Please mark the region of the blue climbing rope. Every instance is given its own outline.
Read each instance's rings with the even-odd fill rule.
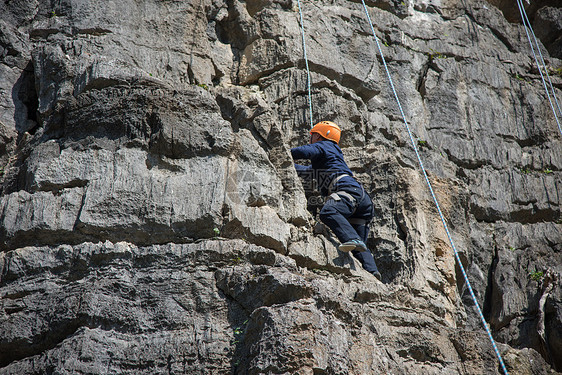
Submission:
[[[562,115],[556,94],[542,54],[541,49],[526,13],[522,0],[517,0],[517,3],[524,27],[528,41],[541,77],[551,108],[555,117],[558,128],[562,135],[562,129],[558,115]],[[548,79],[554,100],[558,110],[558,114],[556,111],[552,102],[551,95],[543,74],[543,68]],[[540,64],[535,51],[535,45],[539,54],[542,65]],[[533,37],[534,43],[533,45],[529,32],[529,30]]]
[[[300,18],[301,34],[302,38],[303,52],[305,63],[307,74],[308,99],[309,113],[310,128],[314,127],[313,126],[312,108],[311,89],[311,80],[309,66],[308,62],[306,45],[304,27],[303,17],[300,0],[297,0]]]
[[[482,312],[466,273],[442,212],[422,161],[409,125],[407,121],[400,101],[395,88],[382,50],[366,5],[364,0],[361,0],[381,57],[388,79],[408,133],[409,137],[417,158],[419,164],[433,200],[448,238],[461,271],[479,316],[498,359],[504,374],[509,375],[501,355]]]

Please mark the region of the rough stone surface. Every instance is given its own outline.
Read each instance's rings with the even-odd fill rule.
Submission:
[[[307,141],[309,126],[307,82],[297,2],[291,0],[109,1],[0,1],[0,374],[391,374],[497,374],[501,371],[419,167],[411,141],[416,145],[478,302],[511,374],[551,374],[562,370],[562,139],[512,1],[377,0],[366,3],[412,132],[412,140],[405,129],[361,3],[336,0],[302,3],[312,90],[313,120],[330,119],[342,126],[342,148],[352,170],[372,196],[376,211],[368,243],[382,272],[382,282],[365,272],[354,258],[337,250],[337,240],[315,219],[314,196],[307,196],[293,167],[289,149]],[[525,4],[543,46],[557,98],[562,97],[560,3],[546,0]]]
[[[552,56],[562,57],[562,8],[548,7],[546,6],[539,9],[535,15],[534,22],[534,26],[537,30],[537,35],[544,44]]]

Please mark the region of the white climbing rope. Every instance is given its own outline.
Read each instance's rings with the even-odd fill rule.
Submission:
[[[312,104],[311,93],[311,79],[308,61],[305,37],[303,17],[300,0],[297,0],[300,18],[301,34],[302,38],[303,52],[305,63],[307,74],[308,99],[309,112],[309,116],[310,128],[314,127],[313,126]]]
[[[562,112],[547,68],[538,42],[526,13],[522,0],[517,0],[517,3],[527,37],[538,69],[552,110],[560,133],[562,134],[562,128],[560,123],[559,116],[562,117]],[[551,92],[550,92],[543,74],[543,69],[548,79]],[[535,50],[535,46],[540,56],[540,64]],[[558,114],[553,104],[551,94],[558,110]],[[530,33],[532,35],[534,42],[531,40]]]
[[[412,145],[427,185],[438,212],[449,241],[454,252],[454,254],[467,286],[482,323],[505,375],[509,375],[501,355],[493,338],[488,324],[485,319],[481,309],[472,288],[449,230],[433,189],[422,161],[411,131],[407,121],[400,101],[395,88],[382,50],[366,5],[364,0],[361,0],[374,37],[388,78],[395,98],[402,117]]]

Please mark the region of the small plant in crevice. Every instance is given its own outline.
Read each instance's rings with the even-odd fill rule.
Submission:
[[[234,328],[233,332],[234,334],[234,338],[233,345],[234,345],[238,344],[241,340],[243,335],[245,332],[247,324],[249,320],[247,319],[239,326]]]
[[[520,168],[520,172],[523,174],[530,174],[531,172],[532,171],[528,168]]]
[[[550,70],[551,74],[561,77],[562,77],[562,66],[561,66],[557,68],[549,67],[549,72]]]
[[[447,57],[447,56],[440,52],[438,52],[430,48],[431,53],[429,55],[431,59],[435,58],[440,59],[446,59]]]
[[[513,78],[517,79],[519,81],[524,82],[528,82],[525,78],[521,77],[518,73],[515,73],[513,76]]]
[[[516,249],[512,246],[510,246],[508,247],[510,251],[515,251]]]
[[[321,275],[325,275],[326,273],[331,271],[326,267],[321,267],[319,268],[314,268],[310,269],[310,271],[316,274]]]
[[[50,18],[54,18],[58,16],[57,15],[55,11],[56,10],[52,10],[52,11],[48,13],[50,14],[48,14]]]
[[[548,168],[547,168],[546,168],[541,171],[545,174],[550,174],[554,172],[550,169]]]
[[[538,271],[536,270],[531,272],[530,271],[529,275],[532,281],[540,282],[544,276],[544,272],[542,271]]]
[[[209,89],[209,87],[205,84],[200,83],[202,84],[197,84],[197,86],[202,88],[208,91]]]
[[[418,146],[421,148],[429,148],[428,142],[425,140],[418,139],[417,142]]]

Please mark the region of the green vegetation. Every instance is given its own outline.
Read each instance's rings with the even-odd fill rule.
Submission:
[[[420,148],[424,148],[423,147],[429,148],[429,146],[427,142],[427,141],[419,139],[418,138],[417,143]]]
[[[318,275],[324,276],[328,273],[332,273],[332,271],[327,267],[318,267],[320,268],[316,268],[310,269],[310,271]]]
[[[530,169],[526,168],[520,168],[521,173],[524,174],[528,174],[532,171]]]
[[[522,82],[528,82],[527,80],[522,77],[517,73],[516,73],[512,76],[516,79]]]
[[[438,52],[430,48],[431,53],[429,54],[430,58],[446,59],[448,57],[443,54],[444,53]]]
[[[243,335],[245,331],[246,327],[247,324],[249,320],[247,319],[239,326],[234,328],[233,333],[234,331],[234,341],[233,343],[234,345],[240,342]]]
[[[215,236],[219,236],[220,235],[220,231],[216,226],[213,230],[213,231],[215,235]]]
[[[234,330],[234,335],[241,335],[243,333],[244,329],[244,325],[246,325],[248,321],[249,320],[245,320],[242,325],[243,326],[236,327]]]
[[[55,11],[53,9],[50,13],[49,11],[49,17],[52,18],[56,17],[57,15]]]
[[[196,85],[208,91],[209,89],[207,85],[205,84],[198,84]]]
[[[242,258],[239,256],[237,256],[231,259],[231,263],[234,265],[240,264],[242,262]]]
[[[531,280],[537,281],[537,282],[541,281],[544,275],[544,272],[542,271],[536,271],[536,270],[529,273]]]
[[[554,172],[550,169],[548,168],[546,168],[541,171],[546,174],[550,174]]]
[[[510,246],[508,247],[510,251],[515,251],[516,249],[512,246]]]
[[[561,67],[555,68],[550,67],[549,70],[550,70],[552,74],[562,77],[562,66],[559,66]]]

